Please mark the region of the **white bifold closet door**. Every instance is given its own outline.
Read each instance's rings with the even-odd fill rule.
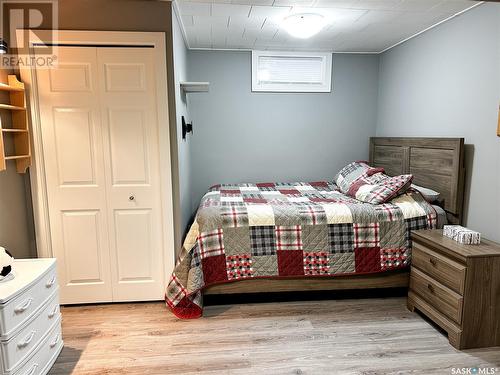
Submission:
[[[156,87],[153,48],[76,46],[58,48],[58,68],[37,70],[37,86],[53,255],[58,259],[62,303],[81,303],[144,300],[158,300],[163,298],[164,284],[159,148]]]

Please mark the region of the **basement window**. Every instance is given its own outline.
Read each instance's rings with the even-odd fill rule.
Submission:
[[[279,52],[262,51],[252,51],[252,91],[257,92],[331,92],[332,62],[332,53],[326,53]]]

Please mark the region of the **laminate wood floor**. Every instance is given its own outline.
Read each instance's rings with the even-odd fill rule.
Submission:
[[[392,298],[264,303],[210,306],[205,308],[205,317],[196,320],[182,321],[177,319],[160,303],[119,304],[71,307],[62,307],[64,348],[50,374],[279,374],[452,374],[452,368],[474,367],[485,368],[499,368],[495,373],[500,374],[500,348],[458,351],[449,345],[446,337],[418,314],[410,313],[406,308],[406,298]]]

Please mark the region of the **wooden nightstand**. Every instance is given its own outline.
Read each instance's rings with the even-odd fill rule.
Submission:
[[[500,346],[500,245],[484,239],[480,245],[463,245],[442,235],[442,230],[419,230],[412,232],[413,247],[412,252],[412,261],[408,299],[408,307],[410,311],[419,310],[447,332],[450,344],[458,349]]]

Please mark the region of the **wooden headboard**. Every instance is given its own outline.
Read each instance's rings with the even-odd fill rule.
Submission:
[[[464,138],[411,138],[389,137],[371,137],[370,142],[370,163],[377,167],[383,167],[388,175],[410,174],[414,176],[414,183],[440,192],[441,205],[448,214],[448,220],[453,223],[462,223],[464,192]]]

